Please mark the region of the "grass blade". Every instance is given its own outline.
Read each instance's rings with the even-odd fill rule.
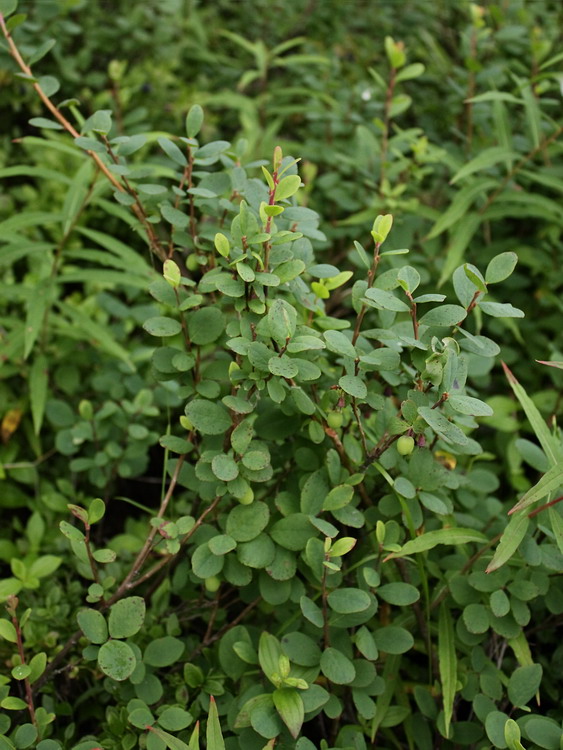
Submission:
[[[509,368],[502,362],[503,369],[515,395],[520,403],[533,430],[548,459],[552,465],[563,461],[563,450],[559,442],[551,433],[539,411],[529,396],[524,388],[515,377]]]
[[[454,629],[450,611],[445,602],[441,604],[439,615],[438,644],[438,654],[440,678],[442,690],[444,721],[446,736],[450,737],[450,730],[456,686],[457,672],[457,662]]]

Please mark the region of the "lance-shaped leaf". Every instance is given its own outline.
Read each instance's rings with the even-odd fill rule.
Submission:
[[[486,570],[487,574],[499,568],[509,560],[515,552],[525,535],[530,521],[527,514],[518,514],[511,519],[504,532],[491,562]]]
[[[206,737],[207,750],[225,750],[225,745],[220,725],[216,703],[214,698],[212,695],[210,699],[210,704],[207,724]]]
[[[288,728],[291,734],[295,739],[298,737],[304,718],[304,707],[302,699],[297,690],[293,688],[279,688],[274,691],[273,696],[274,704],[282,720]]]
[[[554,466],[540,479],[538,483],[528,490],[520,500],[509,512],[510,515],[522,510],[528,507],[544,497],[553,491],[557,490],[563,483],[563,461]]]
[[[482,533],[472,529],[462,528],[445,528],[425,533],[406,543],[398,550],[393,552],[385,558],[385,561],[390,559],[418,553],[432,549],[440,544],[456,545],[471,542],[487,542],[487,537]]]
[[[442,686],[442,696],[443,702],[445,734],[449,737],[454,698],[456,690],[457,668],[457,662],[454,631],[452,617],[446,603],[441,604],[439,616],[438,651],[440,678]]]

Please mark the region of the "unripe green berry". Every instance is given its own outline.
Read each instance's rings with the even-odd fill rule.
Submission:
[[[215,593],[219,589],[221,582],[219,578],[215,576],[212,576],[205,579],[204,584],[206,590],[211,593]]]
[[[186,267],[191,271],[195,271],[199,269],[199,263],[196,254],[191,254],[187,257],[186,262]]]
[[[403,456],[409,455],[413,452],[415,444],[413,437],[403,435],[398,439],[397,444],[397,449],[399,454]]]
[[[248,505],[252,503],[254,499],[254,493],[250,486],[243,496],[237,498],[239,502],[240,503],[244,505]]]
[[[327,425],[333,429],[337,429],[341,427],[343,423],[343,415],[341,411],[330,411],[327,416]]]

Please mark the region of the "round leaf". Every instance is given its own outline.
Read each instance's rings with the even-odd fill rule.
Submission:
[[[136,634],[141,628],[144,621],[146,608],[144,598],[137,596],[132,596],[121,600],[112,605],[109,616],[109,633],[112,638],[127,638]]]
[[[117,681],[122,681],[128,678],[134,671],[136,664],[136,659],[133,651],[129,645],[121,641],[116,641],[110,640],[101,646],[98,656],[98,664],[101,670],[108,676]]]
[[[161,316],[158,316],[147,319],[143,325],[143,328],[151,335],[159,337],[169,337],[178,334],[181,330],[181,326],[180,322],[172,318]]]

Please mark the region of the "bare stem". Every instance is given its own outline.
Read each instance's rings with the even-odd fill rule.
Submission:
[[[7,609],[16,632],[17,647],[21,665],[25,666],[26,662],[23,644],[23,637],[19,621],[16,612],[18,604],[18,599],[14,596],[10,596],[8,600]],[[24,680],[27,706],[31,721],[36,726],[36,720],[33,693],[28,676]]]
[[[381,243],[375,243],[372,265],[369,271],[367,280],[368,282],[368,289],[372,287],[374,282],[380,258],[379,252]],[[363,304],[357,317],[351,344],[355,344],[359,336],[363,319],[367,310],[367,306]]]

